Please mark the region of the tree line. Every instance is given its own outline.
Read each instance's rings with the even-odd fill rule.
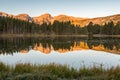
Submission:
[[[120,21],[118,21],[116,25],[112,22],[114,21],[109,21],[111,22],[106,23],[103,25],[93,24],[91,21],[86,27],[89,35],[90,34],[99,34],[112,35],[119,35],[120,33]]]
[[[54,21],[53,24],[50,24],[44,23],[40,25],[33,22],[18,20],[20,19],[16,19],[8,17],[0,17],[0,34],[32,34],[49,35],[53,34],[58,35],[85,35],[92,34],[90,35],[96,34],[111,35],[119,35],[120,33],[120,22],[116,22],[118,23],[115,25],[114,25],[113,21],[103,24],[105,25],[94,24],[91,22],[87,25],[83,27],[78,26],[80,25],[75,25],[70,22],[71,21],[65,22]]]

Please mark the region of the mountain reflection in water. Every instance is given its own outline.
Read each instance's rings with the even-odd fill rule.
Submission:
[[[90,67],[90,66],[103,64],[103,67],[108,68],[108,67],[119,66],[120,64],[120,55],[116,55],[119,54],[120,54],[120,39],[116,38],[95,38],[91,39],[75,37],[60,37],[52,38],[46,37],[46,38],[41,37],[37,38],[33,37],[14,37],[10,38],[0,38],[0,61],[6,64],[14,65],[20,63],[40,64],[48,64],[52,63],[69,65],[70,67],[79,68],[82,66],[80,65],[85,65],[86,67]],[[109,54],[111,53],[117,53],[115,54]],[[45,55],[48,54],[50,55]],[[95,51],[96,50],[98,51]],[[63,54],[60,54],[61,53]]]
[[[58,37],[54,38],[44,37],[46,38],[41,37],[37,38],[29,37],[13,37],[11,38],[0,38],[0,54],[12,54],[18,52],[24,53],[28,53],[30,50],[34,50],[39,51],[43,53],[48,54],[52,51],[56,51],[60,53],[63,53],[76,50],[86,50],[91,49],[95,50],[108,52],[120,54],[120,39],[118,38],[97,38],[89,39],[85,38],[71,37]]]

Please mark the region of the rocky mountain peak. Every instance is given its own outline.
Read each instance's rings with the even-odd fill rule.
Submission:
[[[34,21],[32,20],[34,19],[27,14],[23,13],[24,14],[19,14],[14,17],[21,20],[29,21],[30,22]]]
[[[39,16],[40,17],[46,17],[44,18],[49,17],[53,17],[50,15],[52,14],[46,13]]]
[[[50,14],[46,13],[46,14],[41,15],[38,17],[33,17],[34,21],[35,22],[39,24],[46,23],[48,24],[51,23],[52,18],[53,18]]]
[[[6,16],[8,16],[8,14],[4,12],[0,12],[0,16],[8,17]]]

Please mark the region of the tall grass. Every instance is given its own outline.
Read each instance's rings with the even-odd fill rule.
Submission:
[[[40,65],[24,64],[16,64],[16,66],[14,67],[6,65],[2,63],[0,63],[0,80],[74,80],[72,79],[77,80],[120,80],[120,67],[118,66],[119,67],[114,67],[107,69],[103,69],[102,67],[98,67],[94,66],[90,68],[83,67],[79,69],[80,70],[74,68],[70,68],[70,67],[66,65],[54,64],[54,63],[46,65]]]

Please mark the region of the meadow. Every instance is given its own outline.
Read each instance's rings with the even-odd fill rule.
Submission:
[[[113,67],[106,69],[102,68],[102,65],[98,66],[94,66],[89,68],[87,68],[84,66],[79,69],[71,68],[67,65],[63,65],[51,63],[51,64],[44,65],[40,65],[24,64],[17,64],[14,66],[10,66],[5,64],[1,62],[0,65],[0,80],[119,80],[120,78],[120,68],[119,66],[115,67]]]

